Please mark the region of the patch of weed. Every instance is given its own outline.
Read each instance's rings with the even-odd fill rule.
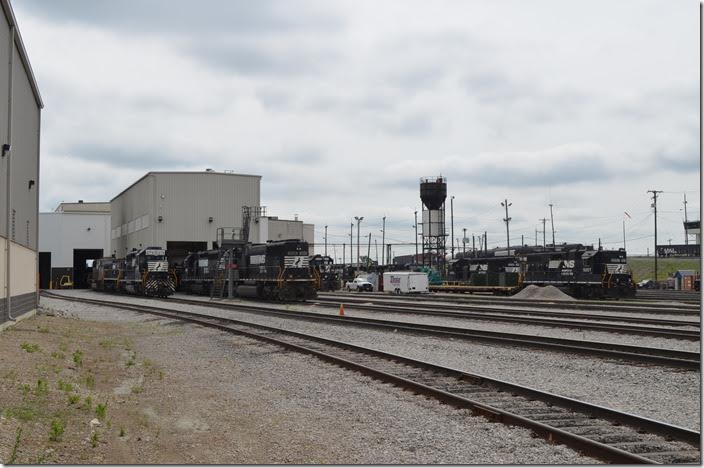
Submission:
[[[119,437],[124,437],[126,434],[126,432],[123,426],[120,426],[119,431]]]
[[[84,400],[84,404],[82,406],[83,409],[90,411],[92,410],[92,399],[90,396],[86,396]]]
[[[68,403],[69,405],[73,405],[79,402],[80,400],[80,395],[73,394],[75,395],[68,395]]]
[[[14,418],[26,422],[34,420],[40,415],[37,409],[29,406],[20,406],[18,407],[10,407],[5,410],[5,417],[10,418]]]
[[[93,374],[90,373],[85,376],[85,381],[86,387],[90,389],[94,389],[95,387],[95,378]]]
[[[22,384],[20,387],[21,390],[23,395],[23,398],[26,398],[30,392],[31,390],[31,386],[28,384]]]
[[[43,379],[39,379],[37,382],[35,390],[35,395],[40,396],[47,395],[49,391],[48,383],[47,380]]]
[[[104,340],[100,342],[99,345],[105,349],[109,349],[113,348],[115,344],[114,343],[112,340]]]
[[[65,357],[65,355],[61,352],[57,351],[54,351],[51,353],[51,357],[57,359],[64,359]]]
[[[39,351],[39,345],[35,344],[31,344],[24,342],[21,344],[21,348],[27,352],[28,353],[33,353],[37,351]]]
[[[68,344],[66,343],[61,343],[59,347],[60,351],[65,352],[67,352],[68,348]]]
[[[133,352],[130,356],[129,360],[127,361],[126,366],[128,367],[132,366],[136,364],[136,357],[137,353],[135,352]]]
[[[73,385],[70,383],[59,380],[57,384],[58,389],[66,392],[70,392],[73,391]]]
[[[41,333],[48,333],[49,331],[49,330],[48,326],[37,326],[38,331]]]
[[[16,460],[17,450],[19,446],[21,438],[22,432],[22,428],[18,427],[16,431],[16,436],[15,440],[9,461],[6,463],[9,465],[14,464]]]
[[[143,361],[143,366],[149,368],[153,367],[154,363],[150,359],[146,358]]]
[[[97,445],[99,441],[99,434],[96,432],[94,432],[91,436],[91,444],[94,449]]]
[[[141,385],[134,385],[136,386],[132,386],[131,391],[134,394],[138,394],[143,392],[143,386]]]
[[[107,400],[104,404],[100,404],[100,403],[97,404],[95,409],[95,413],[98,418],[98,419],[102,420],[105,418],[107,409]]]
[[[80,350],[76,350],[73,354],[73,360],[76,365],[80,367],[83,363],[83,352]]]
[[[60,441],[63,434],[65,430],[65,426],[64,422],[60,419],[53,419],[51,422],[49,434],[49,440],[55,442]]]

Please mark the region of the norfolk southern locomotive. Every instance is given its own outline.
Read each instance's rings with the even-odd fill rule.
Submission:
[[[507,292],[532,284],[540,286],[553,285],[574,297],[585,298],[618,297],[635,297],[635,288],[624,249],[612,250],[597,249],[579,244],[564,244],[555,246],[526,246],[480,252],[476,256],[468,255],[450,261],[450,286],[445,289],[464,290],[495,289]]]
[[[233,292],[238,296],[285,301],[310,299],[316,296],[315,281],[309,269],[308,243],[297,239],[270,242],[265,244],[231,243],[227,248],[191,253],[185,258],[179,283],[180,289],[188,293],[218,295],[223,296],[228,289],[231,277]]]
[[[174,283],[170,274],[165,251],[158,247],[147,247],[147,248],[130,252],[124,259],[105,258],[96,260],[93,266],[91,281],[91,288],[100,291],[124,292],[139,295],[159,297],[166,297],[174,293]]]

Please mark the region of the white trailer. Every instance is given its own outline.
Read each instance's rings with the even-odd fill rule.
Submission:
[[[429,283],[427,273],[402,271],[400,272],[385,272],[383,275],[383,283],[384,291],[388,293],[398,294],[429,293]]]

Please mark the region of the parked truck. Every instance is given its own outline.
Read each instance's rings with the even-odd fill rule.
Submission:
[[[404,294],[425,293],[429,293],[429,287],[428,274],[421,272],[398,271],[400,272],[385,272],[383,275],[383,288],[385,292],[396,294]]]

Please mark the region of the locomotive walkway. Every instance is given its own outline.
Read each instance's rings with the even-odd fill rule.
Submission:
[[[141,305],[130,305],[119,302],[71,297],[45,292],[48,297],[112,307],[185,321],[264,341],[295,351],[312,355],[326,361],[408,390],[434,398],[459,408],[467,408],[494,421],[528,428],[548,440],[565,444],[586,454],[614,463],[700,463],[700,433],[649,419],[495,379],[346,343],[236,320],[202,314]],[[194,301],[204,306],[204,301]]]

